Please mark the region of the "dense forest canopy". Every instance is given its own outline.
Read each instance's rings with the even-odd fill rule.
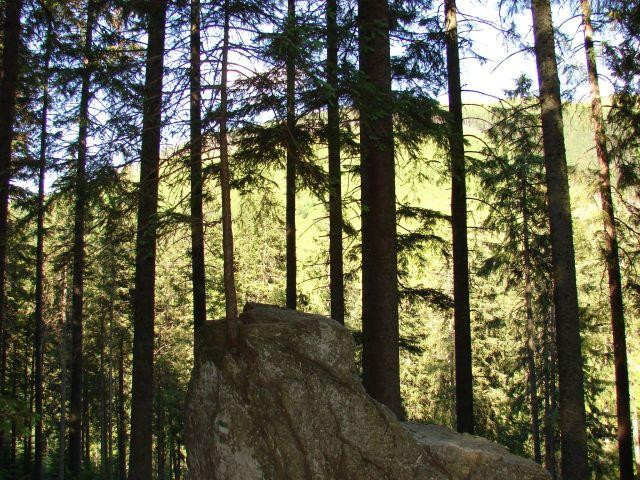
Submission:
[[[640,5],[619,0],[525,1],[316,0],[1,0],[0,139],[0,478],[178,479],[188,476],[183,426],[184,399],[199,346],[198,328],[208,321],[224,321],[230,346],[242,341],[237,315],[245,302],[262,302],[330,316],[350,329],[358,346],[356,362],[367,392],[401,418],[445,425],[492,439],[544,465],[553,479],[631,479],[640,474],[640,171]]]

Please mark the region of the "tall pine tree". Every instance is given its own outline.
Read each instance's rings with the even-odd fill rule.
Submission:
[[[156,246],[158,223],[158,193],[161,133],[165,29],[167,0],[150,0],[144,3],[144,11],[148,24],[148,37],[145,82],[143,101],[143,121],[137,226],[135,282],[134,293],[134,328],[131,415],[131,442],[129,462],[129,480],[149,480],[153,475],[152,461],[154,349],[155,291]]]
[[[402,415],[399,372],[399,336],[398,313],[395,169],[391,87],[389,20],[389,6],[386,0],[358,0],[358,22],[360,78],[358,106],[360,112],[361,194],[362,240],[362,318],[363,344],[362,361],[364,386],[372,397],[386,405],[398,416]]]
[[[551,237],[557,350],[558,356],[559,396],[562,463],[562,477],[583,480],[588,478],[586,419],[584,400],[584,377],[581,345],[572,220],[562,114],[562,108],[550,0],[531,0],[534,32],[534,43],[539,83],[548,204]]]

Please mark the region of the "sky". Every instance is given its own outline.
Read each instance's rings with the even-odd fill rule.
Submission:
[[[496,5],[499,0],[457,0],[458,9],[459,32],[462,37],[471,40],[473,50],[487,61],[482,62],[468,55],[461,56],[461,79],[463,87],[463,102],[467,104],[490,103],[503,96],[505,90],[513,88],[516,78],[523,74],[529,76],[533,81],[533,85],[537,87],[537,77],[535,69],[535,59],[532,53],[521,52],[523,46],[530,47],[533,42],[531,13],[528,7],[512,19],[522,39],[522,45],[514,45],[506,40],[500,31],[501,21]],[[575,78],[585,78],[584,67],[585,59],[581,18],[565,6],[555,5],[553,11],[554,25],[566,35],[569,41],[560,60],[560,67],[573,66],[581,71]],[[589,91],[586,82],[578,83],[561,74],[564,91],[572,92],[574,101],[589,101]],[[230,81],[243,76],[245,67],[251,68],[247,59],[238,57],[230,60],[237,62],[230,72]],[[600,87],[603,95],[608,96],[613,90],[611,84],[607,81],[608,71],[600,61],[599,70],[602,78]],[[438,98],[442,103],[447,104],[447,95],[444,91]],[[174,137],[165,139],[171,144],[182,142]],[[48,191],[56,176],[50,175],[47,184]],[[211,44],[205,48],[214,48]]]
[[[532,53],[521,52],[521,46],[509,45],[495,26],[500,26],[500,17],[495,6],[495,0],[484,0],[487,5],[481,6],[479,0],[458,0],[460,32],[472,40],[475,51],[488,60],[483,64],[475,59],[467,57],[461,60],[461,79],[463,87],[463,102],[468,103],[490,103],[494,97],[502,97],[504,90],[513,88],[515,79],[523,73],[533,80],[534,87],[538,83],[535,68],[535,59]],[[583,45],[583,33],[580,16],[576,15],[565,6],[554,6],[553,13],[554,25],[570,38],[570,43],[561,61],[560,67],[570,65],[584,70],[586,61]],[[521,13],[516,15],[514,19],[518,32],[522,35],[523,43],[530,47],[533,43],[531,11],[527,8]],[[563,89],[572,92],[576,101],[584,101],[588,99],[589,91],[585,82],[577,84],[562,75]],[[608,70],[599,61],[599,72],[603,78],[600,85],[603,96],[609,95],[613,90],[607,79]],[[477,21],[480,16],[484,22]]]

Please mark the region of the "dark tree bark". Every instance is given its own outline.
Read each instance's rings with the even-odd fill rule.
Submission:
[[[164,480],[165,476],[165,464],[166,460],[165,443],[165,412],[162,391],[160,384],[159,386],[157,396],[157,431],[156,452],[157,456],[156,460],[157,472],[157,480]]]
[[[359,107],[360,113],[361,185],[362,221],[362,273],[363,383],[369,394],[374,398],[387,406],[399,417],[402,413],[399,376],[397,262],[394,147],[392,111],[388,4],[386,0],[358,0],[360,68],[363,84],[360,89]]]
[[[228,80],[229,24],[229,6],[226,0],[224,4],[224,25],[222,55],[221,78],[220,132],[220,176],[221,182],[222,204],[223,246],[225,299],[227,330],[228,339],[232,345],[236,345],[238,333],[237,319],[238,315],[234,273],[234,263],[232,221],[230,176],[228,142],[227,120],[228,116],[228,97],[227,86]]]
[[[589,469],[587,459],[586,419],[584,401],[584,380],[580,333],[577,288],[568,178],[563,129],[562,109],[551,11],[549,0],[532,0],[532,7],[536,61],[537,65],[542,113],[542,126],[551,239],[554,288],[554,297],[558,359],[561,444],[561,477],[581,480],[589,478]]]
[[[610,314],[612,328],[614,360],[615,366],[617,427],[620,480],[634,480],[633,459],[633,448],[630,404],[629,381],[623,299],[617,236],[611,187],[610,166],[601,97],[600,93],[591,17],[591,8],[588,0],[581,0],[584,29],[584,37],[587,66],[592,102],[592,116],[595,135],[596,152],[599,165],[599,185],[604,231],[604,253],[608,275]]]
[[[445,0],[445,20],[449,108],[451,125],[449,136],[452,190],[451,196],[452,226],[454,306],[456,382],[456,408],[457,430],[461,432],[474,433],[473,390],[469,290],[469,271],[468,260],[465,161],[459,53],[457,26],[457,10],[455,0]]]
[[[92,467],[90,455],[91,433],[91,422],[89,416],[89,406],[91,403],[91,399],[89,398],[88,383],[84,381],[83,386],[83,407],[82,416],[83,420],[82,425],[82,456],[83,466],[85,470],[90,470]]]
[[[19,353],[17,349],[17,342],[13,343],[11,378],[11,393],[13,398],[17,398],[17,391],[18,387],[17,378],[19,374],[18,367],[19,369]],[[18,437],[16,421],[13,419],[11,427],[11,441],[9,465],[9,471],[15,475],[17,455],[17,447]]]
[[[531,260],[528,203],[528,185],[526,175],[526,165],[524,165],[520,169],[521,182],[520,201],[520,207],[523,218],[523,272],[525,287],[525,307],[527,339],[526,344],[529,391],[531,414],[531,424],[534,453],[534,458],[537,463],[542,463],[539,415],[539,402],[537,388],[538,384],[537,379],[535,357],[536,348],[535,341],[535,327],[532,304],[533,288],[531,276],[532,267]]]
[[[299,150],[296,135],[295,86],[296,80],[296,53],[294,45],[296,45],[296,21],[295,0],[288,0],[287,21],[288,48],[286,54],[286,131],[285,135],[286,151],[286,304],[287,308],[296,309],[297,301],[297,270],[296,247],[296,167],[299,160]]]
[[[181,480],[181,458],[180,445],[176,438],[174,441],[174,458],[173,471],[175,480]]]
[[[58,458],[58,480],[64,480],[65,468],[65,454],[66,422],[67,412],[66,408],[67,396],[67,301],[68,294],[67,289],[67,266],[64,262],[61,271],[60,293],[59,332],[60,330],[59,345],[60,377],[60,410],[59,433]]]
[[[549,315],[545,320],[543,332],[545,366],[544,371],[545,403],[544,429],[545,445],[545,468],[549,471],[552,480],[557,480],[556,439],[557,396],[555,379],[556,375],[556,359],[554,345],[554,335],[551,317]]]
[[[105,417],[107,439],[106,460],[106,464],[105,469],[110,480],[113,478],[113,429],[114,395],[113,363],[114,353],[114,343],[113,336],[115,332],[114,328],[115,320],[115,304],[117,297],[117,267],[115,262],[111,262],[109,286],[109,297],[108,314],[109,318],[107,335],[108,341],[107,376],[107,386],[106,419]],[[114,247],[115,243],[110,233],[107,240],[112,256],[115,257],[116,252]],[[116,221],[111,210],[108,227],[109,232],[113,232],[115,226],[113,222]]]
[[[190,20],[191,24],[190,46],[191,50],[190,57],[190,150],[191,216],[192,268],[192,279],[194,327],[194,356],[197,357],[198,343],[197,333],[200,326],[204,325],[206,318],[206,284],[203,215],[202,142],[201,97],[201,49],[200,26],[200,0],[191,0]]]
[[[33,480],[41,480],[43,472],[43,367],[43,294],[44,268],[44,253],[45,177],[47,165],[48,121],[48,112],[50,99],[49,94],[49,72],[52,49],[52,26],[49,22],[45,40],[43,72],[45,77],[43,88],[41,117],[40,152],[38,178],[37,233],[35,295],[35,318],[34,341],[35,363],[34,381],[35,389],[35,449],[33,473]]]
[[[6,330],[4,329],[0,331],[0,347],[1,351],[0,353],[1,357],[0,362],[0,394],[6,395],[6,385],[7,353],[7,339]],[[8,453],[5,444],[5,436],[6,432],[0,429],[0,467],[7,468],[9,461]]]
[[[23,464],[22,471],[24,475],[31,476],[32,458],[32,432],[33,396],[33,390],[32,373],[34,369],[28,367],[33,366],[34,356],[30,350],[30,331],[25,332],[23,375],[23,395],[25,403],[28,405],[28,417],[24,426],[23,443]]]
[[[152,0],[146,3],[146,13],[148,17],[148,38],[145,85],[143,99],[143,121],[136,248],[136,263],[134,297],[134,322],[131,423],[131,440],[129,464],[129,480],[147,480],[152,478],[153,377],[155,288],[155,269],[159,174],[162,101],[164,43],[167,0]]]
[[[2,348],[2,366],[0,370],[0,393],[4,393],[5,386],[6,356],[5,298],[6,292],[6,250],[10,185],[13,132],[13,128],[15,117],[15,105],[18,68],[18,56],[21,30],[20,19],[23,4],[22,0],[5,0],[4,7],[2,73],[0,80],[0,336],[0,344]],[[4,451],[4,432],[0,431],[0,453]]]
[[[108,391],[105,364],[105,345],[106,329],[104,316],[100,315],[100,330],[98,339],[99,355],[99,379],[98,381],[100,390],[99,395],[100,421],[100,470],[102,478],[107,478],[107,401],[107,397]],[[106,305],[108,313],[111,309],[110,305]],[[109,298],[109,303],[111,303]]]
[[[634,444],[635,442],[634,448],[635,452],[636,470],[640,473],[640,420],[637,410],[635,416],[636,435],[634,439]]]
[[[83,320],[85,249],[85,224],[87,196],[86,175],[87,151],[91,72],[91,57],[94,20],[94,8],[92,0],[88,0],[87,3],[84,52],[83,56],[84,66],[81,73],[81,91],[79,117],[78,150],[75,177],[75,200],[72,281],[71,344],[71,374],[69,432],[69,472],[72,479],[79,478],[82,467],[82,424],[83,402]]]
[[[338,49],[337,0],[328,0],[326,13],[327,21],[327,61],[326,65],[327,87],[327,127],[329,178],[329,244],[330,278],[331,318],[344,325],[344,309],[343,257],[342,230],[343,225],[342,212],[340,138],[338,67]]]
[[[124,335],[121,330],[118,337],[118,382],[117,405],[117,421],[118,465],[118,480],[126,480],[127,476],[126,459],[126,445],[127,441],[126,424],[125,398],[124,387]]]

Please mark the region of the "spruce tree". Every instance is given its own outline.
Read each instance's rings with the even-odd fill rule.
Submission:
[[[198,345],[198,329],[206,322],[206,295],[205,288],[206,284],[205,265],[203,211],[202,137],[201,90],[201,11],[200,0],[191,0],[190,7],[190,142],[190,172],[191,192],[190,196],[191,214],[191,244],[194,337],[194,353],[197,353]]]
[[[227,334],[230,344],[234,346],[238,343],[237,306],[234,267],[233,240],[231,202],[231,179],[229,161],[228,118],[228,69],[229,61],[230,9],[229,0],[224,0],[223,5],[223,37],[221,63],[220,111],[219,116],[220,129],[219,133],[220,155],[220,177],[222,204],[223,267],[225,299],[225,315],[227,326]]]
[[[364,386],[372,397],[386,405],[398,416],[402,415],[399,372],[399,337],[398,312],[395,170],[391,86],[389,23],[389,6],[386,0],[358,0],[359,65],[360,75],[358,106],[360,117],[362,256],[362,321],[363,341],[362,362]]]
[[[618,449],[620,475],[621,480],[632,480],[634,476],[633,471],[633,455],[628,366],[622,284],[618,247],[618,243],[611,185],[610,164],[597,68],[593,29],[591,21],[591,8],[589,0],[581,0],[582,16],[584,31],[584,43],[591,96],[592,117],[595,136],[596,153],[599,166],[599,185],[604,231],[604,253],[608,276],[610,313],[612,330],[615,372]]]
[[[0,345],[1,351],[0,382],[0,394],[5,392],[6,350],[8,344],[6,336],[6,282],[8,214],[13,150],[12,146],[14,129],[16,98],[19,64],[19,53],[21,37],[21,13],[23,4],[22,0],[7,0],[4,4],[2,75],[0,82]],[[4,432],[0,430],[0,452],[4,450]]]
[[[95,6],[92,0],[87,0],[81,76],[81,87],[78,120],[78,144],[74,183],[75,195],[73,241],[72,288],[71,343],[71,372],[69,434],[69,470],[72,478],[79,478],[82,466],[82,444],[83,386],[83,329],[85,254],[85,229],[87,202],[87,166],[89,121],[89,105],[91,93],[91,78],[93,39],[93,33],[95,18]]]
[[[536,332],[542,324],[541,319],[549,315],[540,299],[549,293],[546,280],[550,272],[549,243],[546,194],[544,190],[544,171],[539,124],[539,105],[531,93],[531,81],[525,77],[519,77],[515,90],[507,92],[507,98],[498,106],[491,109],[493,125],[487,130],[489,144],[484,150],[486,158],[475,166],[475,173],[481,183],[481,199],[491,206],[484,225],[493,231],[500,232],[500,240],[490,246],[491,255],[478,272],[482,274],[498,269],[505,271],[510,285],[516,284],[521,289],[524,307],[521,311],[523,328],[526,333],[524,345],[527,373],[533,457],[538,464],[542,462],[538,371],[536,359],[538,349]]]
[[[287,0],[287,14],[285,31],[286,37],[286,122],[285,140],[286,154],[286,289],[286,308],[296,309],[297,303],[297,269],[296,246],[296,169],[299,162],[299,147],[296,132],[296,55],[298,47],[298,41],[296,11],[296,0]]]
[[[548,201],[548,212],[551,235],[557,351],[558,355],[559,397],[562,463],[562,477],[586,480],[588,476],[586,421],[584,398],[584,377],[581,344],[572,220],[562,114],[562,109],[550,0],[531,0],[534,32],[534,43],[540,93],[542,126]]]
[[[158,221],[158,192],[162,109],[163,63],[165,39],[166,0],[151,0],[145,3],[143,12],[148,22],[148,40],[146,56],[146,69],[143,99],[143,121],[137,225],[135,282],[134,295],[134,322],[131,421],[131,441],[129,461],[129,480],[147,480],[152,477],[153,389],[155,297],[155,270]]]
[[[467,217],[465,163],[459,53],[457,26],[457,9],[455,0],[445,0],[447,69],[450,121],[451,121],[449,139],[451,163],[451,212],[453,256],[454,316],[456,373],[456,417],[458,432],[474,433],[473,399],[473,383],[471,351],[471,326],[469,292],[469,275],[467,233]]]
[[[327,140],[329,171],[329,244],[331,317],[344,325],[344,309],[345,311],[343,268],[343,234],[341,172],[339,92],[338,77],[338,26],[337,22],[338,10],[338,0],[328,0],[326,6],[326,33],[327,55],[326,63],[327,115]]]
[[[50,13],[45,11],[47,27],[44,42],[43,74],[42,97],[39,162],[38,171],[37,224],[37,236],[36,259],[34,334],[35,370],[34,375],[36,424],[35,429],[35,447],[33,476],[34,480],[41,480],[43,473],[43,380],[44,331],[43,312],[44,294],[43,290],[44,276],[44,256],[45,178],[47,167],[48,121],[50,98],[49,88],[50,76],[50,65],[53,47],[53,20]]]

